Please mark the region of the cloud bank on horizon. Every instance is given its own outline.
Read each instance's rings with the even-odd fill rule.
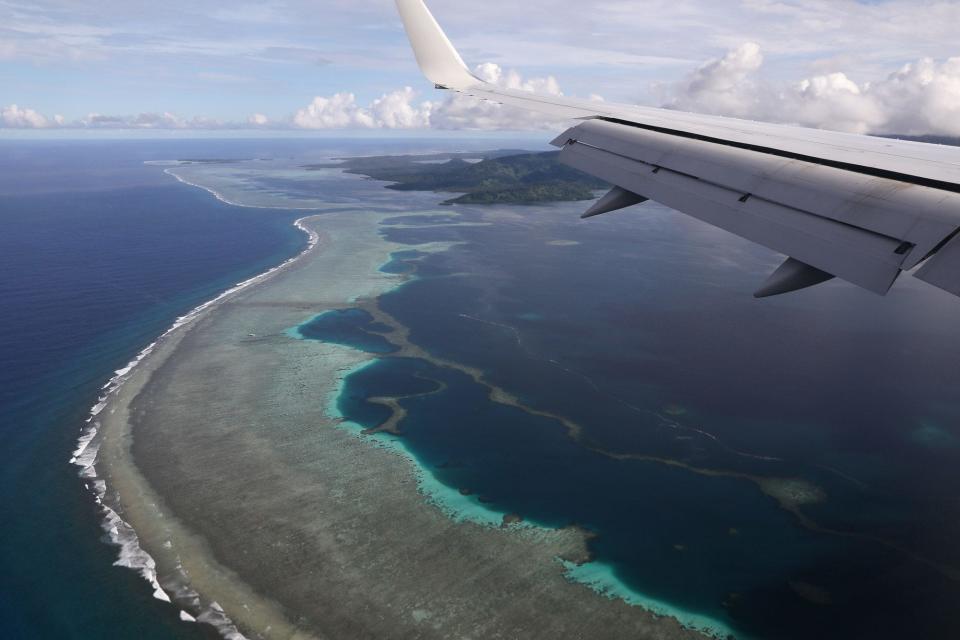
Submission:
[[[0,0],[0,69],[9,80],[0,92],[0,128],[45,129],[536,130],[563,127],[536,114],[431,90],[417,72],[390,0],[324,0],[322,12],[316,0],[238,4],[226,9],[211,0],[170,0],[166,9],[115,0],[98,0],[79,7],[65,0]],[[585,0],[576,4],[547,0],[528,0],[521,15],[508,0],[488,0],[482,4],[432,0],[431,6],[468,60],[489,60],[474,69],[482,78],[508,88],[562,94],[556,72],[571,94],[609,100],[862,133],[960,135],[960,49],[955,32],[960,20],[960,0],[742,0],[719,4],[704,0]],[[522,73],[507,66],[522,63]]]

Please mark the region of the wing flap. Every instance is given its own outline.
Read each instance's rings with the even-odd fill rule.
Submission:
[[[960,234],[954,237],[916,272],[916,277],[926,282],[960,297]]]
[[[563,147],[560,158],[564,163],[606,180],[626,190],[643,194],[649,198],[843,279],[880,294],[885,294],[899,275],[905,257],[897,252],[901,244],[900,240],[792,208],[755,196],[744,199],[742,193],[689,175],[622,156],[602,149],[575,142]]]

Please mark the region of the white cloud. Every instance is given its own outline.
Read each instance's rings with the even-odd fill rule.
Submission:
[[[32,109],[19,107],[16,103],[0,109],[0,123],[3,127],[10,128],[45,128],[50,126],[50,121],[43,115]]]
[[[414,105],[414,100],[417,94],[410,86],[403,89],[386,94],[375,100],[367,110],[373,126],[392,129],[401,128],[420,128],[429,126],[431,121],[432,103],[424,102],[419,105]]]
[[[555,128],[561,124],[536,113],[483,101],[456,93],[450,93],[444,100],[437,102],[417,101],[418,94],[410,86],[382,95],[367,106],[359,105],[353,93],[338,93],[328,97],[318,96],[308,105],[294,114],[292,121],[295,127],[311,129],[375,128],[380,129],[416,129],[423,128],[493,130],[519,130]],[[517,90],[534,91],[551,95],[563,95],[554,77],[525,79],[515,71],[505,71],[497,64],[485,63],[476,67],[475,73],[485,80],[502,87]]]
[[[862,88],[840,71],[805,79],[781,92],[772,103],[765,106],[769,113],[757,112],[758,117],[762,114],[767,119],[775,118],[774,110],[781,109],[779,119],[789,121],[806,126],[832,129],[856,133],[890,132],[885,126],[887,118],[885,114],[888,109],[869,92],[869,84]]]
[[[883,130],[890,132],[913,134],[936,133],[950,135],[960,135],[960,57],[954,57],[940,64],[928,58],[906,65],[881,82],[867,86],[866,93],[883,104],[885,119]]]
[[[293,118],[295,126],[307,129],[369,128],[374,126],[373,120],[366,111],[357,104],[355,95],[351,93],[338,93],[330,97],[318,96],[306,107],[297,111]]]
[[[248,117],[247,123],[250,125],[260,127],[266,126],[270,123],[269,118],[265,115],[260,113],[256,113]]]
[[[960,58],[952,58],[940,63],[928,58],[907,65],[877,81],[859,83],[840,71],[816,75],[788,85],[778,87],[762,79],[760,75],[763,59],[759,46],[751,43],[739,46],[722,58],[705,63],[682,81],[672,86],[667,106],[684,110],[787,123],[859,133],[920,135],[925,134],[960,135]]]
[[[724,57],[706,62],[674,87],[675,96],[668,106],[683,110],[737,116],[744,116],[755,112],[758,102],[761,98],[754,75],[763,64],[763,56],[758,43],[745,43],[730,51]]]
[[[554,129],[562,127],[564,121],[553,119],[538,113],[490,102],[483,101],[460,94],[451,94],[441,103],[435,106],[431,119],[431,125],[436,128],[446,129],[501,130],[525,130]],[[474,68],[474,73],[483,80],[503,88],[522,91],[532,91],[543,94],[558,96],[563,95],[556,79],[552,77],[524,79],[516,70],[504,71],[499,65],[492,63],[484,63]]]

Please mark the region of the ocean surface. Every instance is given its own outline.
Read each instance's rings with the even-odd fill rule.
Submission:
[[[658,611],[706,619],[742,638],[956,638],[960,632],[960,408],[960,301],[906,276],[885,299],[840,282],[760,303],[750,296],[778,257],[651,203],[632,211],[579,222],[576,205],[452,209],[458,216],[398,216],[381,224],[383,237],[408,246],[380,269],[414,277],[376,302],[434,357],[480,370],[488,382],[513,394],[522,407],[490,403],[489,390],[461,371],[419,359],[392,357],[389,328],[360,307],[324,314],[292,330],[302,338],[338,342],[381,357],[349,376],[338,401],[341,414],[364,427],[377,427],[390,412],[371,397],[396,397],[407,412],[397,441],[434,480],[476,506],[546,527],[577,525],[590,531],[593,560],[571,575],[600,591]],[[434,149],[436,142],[208,141],[0,142],[0,427],[6,448],[0,493],[4,523],[0,560],[0,636],[14,638],[210,638],[211,628],[179,621],[177,608],[152,598],[150,586],[133,572],[113,565],[118,551],[104,543],[99,513],[68,458],[101,385],[181,315],[219,292],[296,254],[307,240],[291,223],[305,211],[231,206],[146,162],[187,158],[297,158],[299,163],[339,155]],[[434,196],[383,191],[378,184],[353,180],[328,201],[354,204],[380,198],[418,210]],[[308,201],[315,186],[301,180],[263,179],[259,188]],[[418,252],[417,245],[438,241],[458,242],[442,253]]]
[[[143,165],[144,161],[215,156],[223,158],[250,157],[258,153],[304,153],[317,144],[238,141],[0,141],[0,428],[4,446],[4,463],[0,472],[0,504],[3,532],[0,554],[0,638],[140,638],[144,640],[213,637],[212,627],[186,624],[178,620],[178,609],[152,598],[149,586],[133,571],[113,566],[118,550],[103,543],[100,514],[69,460],[85,420],[103,384],[179,316],[228,287],[292,256],[304,246],[307,238],[292,226],[296,212],[233,207],[164,174],[161,167]]]

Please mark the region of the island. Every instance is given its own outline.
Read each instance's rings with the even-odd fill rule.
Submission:
[[[499,150],[480,154],[462,153],[344,158],[335,164],[313,164],[302,167],[308,170],[339,168],[347,172],[393,183],[386,188],[403,191],[426,191],[459,193],[463,195],[445,200],[442,204],[532,204],[536,203],[591,200],[597,197],[597,191],[609,188],[608,183],[559,163],[559,152],[543,152],[533,153],[515,150]]]

